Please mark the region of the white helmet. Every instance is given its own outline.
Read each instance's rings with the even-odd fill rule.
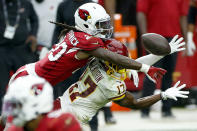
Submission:
[[[111,22],[110,17],[106,12],[104,8],[100,5],[96,3],[87,3],[85,4],[84,4],[77,9],[74,16],[75,18],[75,26],[77,29],[94,36],[101,38],[110,38],[113,32],[113,27],[111,26]]]
[[[39,114],[46,113],[52,110],[53,106],[53,91],[52,87],[47,81],[42,78],[33,76],[26,76],[18,78],[16,80],[11,83],[5,96],[4,95],[3,104],[2,116],[5,117],[12,116],[13,118],[13,124],[17,125],[18,126],[23,126],[26,122],[36,118]]]

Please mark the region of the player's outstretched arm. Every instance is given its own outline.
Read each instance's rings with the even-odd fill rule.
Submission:
[[[185,48],[183,47],[185,44],[185,42],[182,42],[183,38],[184,37],[178,38],[178,35],[175,35],[172,40],[171,40],[169,44],[170,46],[171,51],[170,54],[181,51],[185,50]],[[162,58],[165,56],[161,56],[150,54],[149,55],[143,56],[135,60],[138,62],[149,65],[153,65],[154,64]]]
[[[186,96],[190,93],[187,91],[181,91],[181,89],[183,89],[186,85],[184,84],[179,86],[180,82],[179,80],[174,86],[168,89],[160,94],[144,97],[136,100],[131,93],[127,92],[126,91],[125,97],[121,100],[117,101],[113,101],[116,103],[120,105],[121,106],[122,106],[134,109],[139,109],[148,107],[152,105],[158,101],[162,99],[165,100],[170,99],[177,100],[177,97],[184,98],[188,98],[188,96]]]
[[[85,51],[89,54],[100,59],[108,61],[119,66],[129,69],[140,70],[142,66],[142,64],[134,60],[129,58],[130,57],[124,57],[126,56],[120,55],[118,54],[107,50],[102,48],[97,48],[97,49],[90,51]]]
[[[175,36],[174,36],[172,40],[171,40],[169,44],[170,46],[171,51],[170,54],[181,51],[185,50],[185,48],[183,47],[185,44],[185,42],[182,42],[183,38],[184,37],[178,38],[178,35],[177,35]],[[164,57],[164,56],[155,55],[153,54],[148,54],[150,55],[143,56],[135,60],[138,62],[149,65],[153,65],[154,64]],[[133,70],[127,70],[130,74],[127,76],[131,77],[131,73],[132,75],[134,80],[134,84],[137,88],[138,86],[139,79],[137,74],[136,74],[137,72]]]
[[[120,105],[121,106],[134,109],[140,109],[148,107],[152,105],[158,101],[161,100],[161,96],[160,94],[144,97],[139,99],[135,99],[132,94],[127,91],[125,95],[125,99],[124,97],[123,99],[118,101],[113,101],[116,103]]]
[[[121,67],[128,69],[132,69],[137,70],[141,72],[144,72],[148,77],[151,81],[155,82],[162,78],[162,77],[166,72],[166,71],[160,68],[156,68],[145,64],[142,64],[134,60],[129,58],[107,50],[102,48],[97,48],[97,49],[89,51],[87,51],[85,52],[91,55],[101,59],[104,60],[108,61]]]

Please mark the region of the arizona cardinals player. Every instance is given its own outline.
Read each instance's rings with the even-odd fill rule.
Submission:
[[[92,58],[92,56],[96,57],[125,68],[131,69],[138,70],[147,74],[151,80],[155,81],[158,79],[155,76],[159,75],[160,76],[164,75],[165,70],[140,63],[127,57],[117,54],[108,50],[104,49],[105,45],[103,39],[107,39],[110,38],[113,31],[113,28],[110,23],[110,16],[106,12],[104,8],[100,5],[95,3],[86,3],[78,8],[75,14],[75,18],[76,26],[72,27],[62,24],[65,26],[65,30],[63,30],[63,38],[58,44],[54,45],[47,55],[41,60],[35,63],[29,64],[22,67],[14,74],[10,81],[11,83],[15,79],[21,76],[28,75],[32,75],[42,77],[51,83],[49,84],[55,85],[60,82],[71,76],[73,72],[82,67]]]
[[[8,117],[12,116],[12,120],[10,123],[6,123],[5,131],[17,131],[21,130],[34,131],[80,131],[81,129],[79,122],[78,122],[72,114],[68,113],[63,113],[61,110],[51,111],[53,107],[53,91],[52,87],[47,81],[42,78],[31,76],[24,76],[11,83],[5,96],[4,97],[3,102],[3,106],[2,117]]]
[[[126,78],[126,69],[113,64],[107,61],[100,60],[96,58],[89,63],[87,68],[80,78],[80,80],[67,89],[63,95],[56,100],[55,105],[57,109],[58,105],[63,111],[69,111],[73,113],[82,123],[87,123],[95,115],[98,110],[104,106],[107,102],[113,101],[118,104],[122,106],[127,107],[134,109],[138,109],[147,107],[153,104],[162,99],[164,100],[168,99],[172,99],[177,100],[177,97],[185,98],[189,97],[186,95],[190,92],[184,91],[178,91],[187,86],[184,84],[179,87],[180,81],[176,83],[173,87],[168,89],[160,94],[154,95],[136,100],[130,93],[126,91],[126,86],[123,80]],[[108,40],[106,46],[108,50],[112,51],[121,55],[128,56],[128,51],[124,44],[120,43],[120,42]],[[149,64],[153,64],[157,61],[163,57],[160,56],[148,55],[137,59],[142,62],[145,59],[149,58]],[[174,44],[171,48],[176,46]]]

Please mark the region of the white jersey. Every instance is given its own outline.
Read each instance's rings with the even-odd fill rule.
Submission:
[[[69,111],[75,114],[78,119],[83,123],[87,123],[94,116],[98,110],[104,106],[107,103],[113,100],[117,100],[121,99],[125,96],[126,88],[124,81],[119,80],[112,77],[106,74],[105,68],[97,59],[93,59],[89,64],[85,71],[82,75],[79,81],[68,88],[64,94],[60,97],[61,103],[61,108],[65,111]]]

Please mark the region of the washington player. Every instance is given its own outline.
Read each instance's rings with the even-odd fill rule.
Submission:
[[[53,90],[51,86],[47,81],[42,78],[31,76],[24,76],[11,83],[5,96],[4,95],[3,104],[3,108],[2,115],[3,117],[7,117],[12,116],[12,122],[6,124],[5,130],[10,131],[15,131],[24,130],[22,129],[29,131],[33,130],[34,131],[80,131],[81,129],[79,122],[78,122],[72,114],[68,113],[64,113],[60,110],[52,111],[53,105]]]
[[[113,101],[118,104],[122,106],[134,109],[138,109],[147,107],[153,104],[162,99],[164,100],[169,99],[167,98],[177,100],[177,97],[185,98],[189,97],[186,95],[190,92],[184,91],[179,91],[187,85],[184,84],[179,87],[180,81],[176,83],[173,87],[168,89],[160,94],[150,96],[136,100],[130,93],[126,91],[126,86],[123,80],[126,78],[126,69],[122,68],[107,61],[100,60],[96,58],[89,63],[87,68],[80,78],[80,80],[67,89],[63,95],[56,100],[55,104],[56,108],[60,108],[64,111],[69,111],[73,113],[82,123],[87,123],[95,115],[98,110],[104,106],[107,102]],[[126,47],[121,42],[108,40],[106,46],[108,50],[112,51],[121,55],[128,56],[128,52]],[[149,61],[146,63],[152,65],[164,56],[156,56],[151,54],[140,58],[136,61],[143,61],[148,59]],[[177,45],[171,43],[171,48],[177,49]]]
[[[101,5],[94,3],[86,3],[78,8],[74,15],[76,24],[75,28],[63,24],[61,24],[65,26],[65,30],[63,30],[63,39],[58,44],[54,45],[47,55],[41,60],[35,63],[29,64],[22,67],[14,74],[9,83],[15,79],[21,76],[28,75],[32,75],[41,77],[46,79],[49,83],[53,85],[53,86],[71,76],[73,72],[82,67],[92,58],[92,56],[96,57],[125,68],[131,69],[138,70],[145,73],[152,81],[156,82],[157,80],[156,76],[161,76],[165,74],[165,70],[158,68],[153,67],[145,64],[142,64],[136,61],[129,58],[104,49],[105,44],[103,40],[110,38],[113,31],[113,28],[110,23],[110,17]]]

